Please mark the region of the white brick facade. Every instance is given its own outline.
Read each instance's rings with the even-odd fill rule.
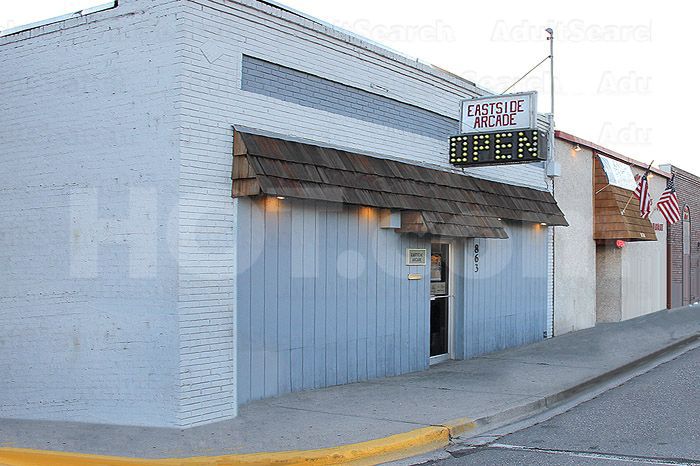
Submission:
[[[236,415],[235,340],[236,205],[231,195],[232,126],[241,125],[379,155],[446,167],[446,142],[240,90],[242,53],[404,102],[456,119],[459,99],[480,94],[481,90],[446,73],[396,55],[289,12],[254,0],[123,0],[117,8],[0,37],[0,115],[0,164],[1,256],[5,265],[0,272],[0,371],[1,417],[73,420],[143,425],[191,426]],[[546,189],[544,172],[540,165],[478,169],[480,176]]]
[[[153,425],[176,425],[178,388],[177,262],[171,251],[177,249],[178,149],[179,118],[176,111],[178,63],[176,52],[175,4],[163,2],[145,10],[127,3],[117,8],[0,38],[0,94],[0,174],[2,222],[0,228],[0,342],[0,416]]]

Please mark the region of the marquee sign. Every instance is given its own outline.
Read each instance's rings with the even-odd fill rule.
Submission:
[[[536,91],[512,94],[482,97],[463,100],[461,104],[460,123],[460,135],[450,137],[449,160],[451,164],[460,166],[475,165],[487,165],[534,162],[546,160],[548,147],[546,133],[537,129]]]
[[[535,129],[520,131],[501,131],[462,135],[450,137],[449,163],[460,166],[469,166],[520,163],[543,161],[547,159],[547,134],[543,131]]]
[[[537,95],[535,91],[527,92],[503,95],[482,97],[466,99],[461,102],[460,133],[465,134],[479,133],[493,131],[509,131],[523,129],[536,129],[537,108],[536,101]]]

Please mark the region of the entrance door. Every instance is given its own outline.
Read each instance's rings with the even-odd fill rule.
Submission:
[[[430,363],[434,364],[449,359],[450,322],[449,320],[450,294],[449,244],[443,243],[433,243],[431,247],[430,286]]]

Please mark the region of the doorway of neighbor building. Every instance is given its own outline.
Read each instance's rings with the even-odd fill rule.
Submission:
[[[431,243],[430,277],[430,364],[435,364],[449,359],[450,343],[450,304],[451,299],[450,278],[450,245],[446,243]]]

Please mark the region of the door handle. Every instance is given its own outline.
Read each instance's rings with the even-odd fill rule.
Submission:
[[[454,296],[452,295],[438,295],[434,296],[431,296],[430,299],[432,301],[439,298],[450,298]]]

